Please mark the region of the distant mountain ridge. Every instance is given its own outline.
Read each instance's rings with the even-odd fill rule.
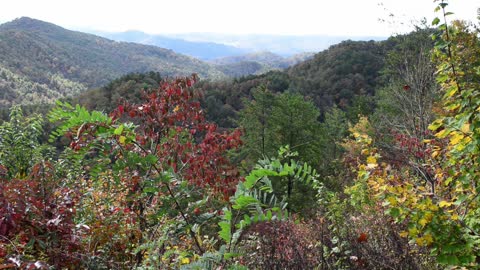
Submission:
[[[184,54],[215,64],[218,69],[230,77],[238,77],[255,74],[260,74],[271,70],[284,69],[303,61],[313,57],[313,53],[307,53],[303,52],[287,57],[282,56],[268,51],[259,51],[252,48],[248,49],[218,43],[202,41],[188,41],[184,39],[176,38],[165,35],[160,35],[148,34],[144,32],[135,30],[121,32],[109,32],[93,31],[92,33],[117,41],[132,42],[143,44],[153,45],[170,49],[176,52]]]
[[[273,70],[279,70],[284,69],[306,60],[313,58],[314,53],[307,53],[297,54],[290,57],[283,57],[268,51],[259,52],[214,59],[208,62],[215,64],[217,68],[227,75],[233,77],[240,77],[254,74],[258,75]]]
[[[130,31],[110,33],[112,32],[93,32],[97,35],[118,41],[133,42],[143,44],[156,46],[173,50],[178,53],[188,55],[203,60],[209,60],[228,56],[244,54],[250,52],[249,50],[212,42],[193,42],[178,38],[174,38],[162,35],[151,35],[140,31],[130,30]]]
[[[308,35],[304,36],[286,35],[250,34],[239,35],[231,34],[209,33],[190,33],[168,34],[151,34],[135,30],[120,32],[105,32],[92,30],[87,32],[118,41],[125,41],[158,46],[174,50],[174,51],[201,59],[210,61],[215,59],[268,51],[287,58],[297,54],[301,54],[305,52],[318,52],[326,49],[330,46],[346,40],[362,41],[373,40],[378,41],[387,39],[386,37],[376,36],[342,36],[320,35]]]
[[[208,62],[218,65],[232,64],[247,61],[253,61],[265,64],[272,67],[284,69],[311,58],[313,57],[315,53],[310,53],[306,52],[288,57],[284,57],[274,53],[267,51],[262,51],[246,54],[233,56],[214,59]]]
[[[201,78],[217,79],[226,77],[223,73],[211,65],[189,56],[181,55],[169,50],[153,46],[124,42],[117,42],[90,34],[68,30],[56,25],[38,20],[24,17],[0,25],[0,105],[8,105],[20,103],[24,104],[40,102],[51,102],[60,97],[77,94],[88,88],[101,86],[127,73],[155,71],[160,73],[164,76],[180,76],[198,73]]]
[[[345,40],[362,41],[372,40],[377,41],[386,40],[388,37],[376,36],[343,36],[321,35],[279,35],[257,34],[236,35],[232,34],[206,33],[184,33],[180,34],[172,34],[168,36],[194,42],[201,42],[206,41],[224,44],[251,51],[268,51],[286,57],[305,52],[319,52],[327,49],[332,45],[337,44]]]

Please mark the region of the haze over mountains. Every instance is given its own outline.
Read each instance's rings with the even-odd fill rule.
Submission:
[[[150,45],[154,45],[159,47],[171,49],[179,53],[185,54],[190,56],[204,60],[209,60],[227,56],[244,54],[249,52],[249,50],[239,48],[223,44],[211,42],[193,42],[178,38],[174,38],[160,35],[152,35],[139,31],[130,31],[114,33],[92,31],[91,33],[114,40],[119,41],[131,42]]]
[[[375,40],[377,41],[386,39],[386,37],[376,36],[340,36],[318,35],[297,36],[291,35],[262,35],[258,34],[246,35],[221,34],[213,33],[194,33],[172,34],[161,35],[149,34],[140,31],[133,30],[122,32],[112,32],[90,31],[88,32],[111,39],[119,41],[134,42],[143,44],[154,45],[166,48],[204,60],[255,53],[267,51],[283,57],[291,57],[296,54],[302,54],[306,52],[318,52],[326,49],[330,46],[338,43],[344,40]]]

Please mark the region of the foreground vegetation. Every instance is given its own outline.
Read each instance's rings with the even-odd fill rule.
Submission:
[[[305,98],[302,91],[273,91],[266,85],[255,88],[229,123],[241,127],[237,129],[220,128],[207,120],[203,107],[209,104],[195,86],[197,76],[161,81],[157,74],[131,75],[131,82],[139,77],[161,83],[159,89],[151,89],[146,85],[143,94],[130,96],[108,114],[60,101],[48,114],[49,126],[40,115],[25,116],[19,106],[11,108],[9,118],[0,128],[0,268],[51,269],[73,268],[106,269],[441,269],[479,268],[479,225],[478,166],[480,135],[479,98],[477,90],[480,86],[478,30],[461,22],[443,23],[435,19],[436,30],[421,30],[401,38],[385,58],[382,71],[384,83],[372,90],[370,98],[351,100],[339,95],[330,106],[318,106],[321,99]],[[97,90],[96,95],[109,99],[117,82],[113,82],[110,89]],[[438,2],[438,12],[448,18],[446,2]],[[47,143],[44,129],[53,129]]]

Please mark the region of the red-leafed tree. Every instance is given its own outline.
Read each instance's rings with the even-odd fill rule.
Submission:
[[[82,216],[86,217],[85,223],[91,227],[90,246],[96,247],[90,250],[90,257],[95,257],[100,250],[107,256],[114,257],[116,262],[127,261],[131,264],[141,265],[148,254],[165,254],[169,246],[185,245],[186,249],[201,255],[205,250],[199,236],[201,226],[204,233],[216,234],[213,219],[234,191],[240,177],[238,170],[230,164],[227,154],[241,144],[239,130],[219,132],[215,124],[206,121],[198,99],[200,94],[191,87],[198,80],[196,76],[162,82],[158,89],[144,92],[142,104],[133,104],[125,101],[108,116],[99,112],[89,112],[79,106],[75,107],[62,103],[51,113],[52,120],[62,122],[56,131],[57,135],[66,134],[71,140],[71,149],[81,157],[83,174],[81,180],[86,191],[94,194],[84,200]],[[119,253],[119,249],[127,248],[126,253]],[[106,262],[107,267],[118,267]],[[156,265],[163,268],[168,265]],[[171,261],[171,257],[164,260]]]
[[[164,81],[158,89],[145,94],[145,98],[143,104],[133,104],[126,102],[118,107],[111,115],[113,119],[117,121],[124,116],[139,125],[135,130],[136,136],[130,147],[145,154],[154,154],[159,160],[157,169],[164,170],[172,168],[175,173],[180,173],[191,184],[201,187],[210,187],[216,192],[221,192],[226,198],[234,192],[234,188],[239,179],[237,170],[231,165],[226,157],[227,151],[238,147],[241,143],[239,131],[221,133],[217,131],[217,126],[206,121],[203,111],[198,100],[200,94],[191,87],[197,80],[196,75],[189,78],[178,79],[173,82]]]

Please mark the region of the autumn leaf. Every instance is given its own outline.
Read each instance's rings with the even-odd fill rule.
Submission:
[[[454,132],[450,140],[450,145],[457,145],[464,137],[464,135],[460,133],[456,132]]]
[[[370,164],[377,164],[377,159],[373,156],[369,156],[367,159],[367,163]]]
[[[366,233],[362,232],[359,236],[357,240],[357,242],[361,243],[363,242],[367,242],[368,238],[368,235]]]
[[[461,130],[463,133],[469,133],[470,131],[470,124],[468,123],[464,123],[466,124],[462,125]]]
[[[452,204],[453,203],[449,202],[443,200],[443,202],[442,200],[439,204],[439,207],[443,208],[451,206]]]

